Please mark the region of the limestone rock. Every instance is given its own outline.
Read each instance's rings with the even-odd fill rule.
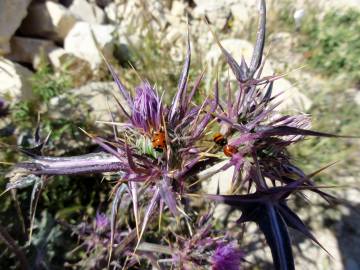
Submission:
[[[213,24],[216,28],[220,29],[224,29],[226,27],[229,20],[231,16],[231,10],[229,6],[226,2],[222,1],[214,0],[210,0],[208,1],[196,1],[197,6],[194,8],[193,13],[194,17],[199,19],[203,19],[204,16],[206,16],[212,25]]]
[[[75,86],[82,85],[88,81],[92,76],[92,71],[89,62],[74,55],[74,54],[67,52],[62,48],[57,48],[49,52],[48,57],[50,63],[55,71],[60,71],[64,69],[72,75],[72,81]]]
[[[32,75],[32,72],[26,68],[7,59],[0,57],[0,82],[1,80],[0,89],[0,96],[5,97],[5,96],[14,99],[20,98],[25,99],[31,99],[32,95],[31,85],[29,80]]]
[[[356,91],[357,93],[355,95],[354,99],[355,103],[359,105],[360,107],[360,92]]]
[[[177,27],[171,27],[167,28],[164,37],[161,41],[165,48],[169,49],[171,59],[175,62],[182,63],[184,59],[184,56],[186,52],[187,36],[186,37],[187,29],[187,25],[185,24],[178,24]],[[192,45],[194,44],[193,42]]]
[[[234,171],[234,167],[230,167],[230,168],[224,171],[222,171],[210,177],[209,180],[204,180],[202,183],[202,187],[205,193],[210,194],[216,194],[217,192],[218,186],[219,188],[220,194],[226,194],[230,192],[231,191],[231,187],[232,179]],[[211,175],[211,172],[216,170],[220,168],[230,161],[227,160],[226,161],[220,162],[219,163],[200,173],[199,177],[202,177],[206,175]]]
[[[132,28],[135,33],[145,31],[150,28],[156,31],[156,30],[160,31],[164,30],[168,22],[166,18],[170,12],[163,1],[150,0],[150,1],[135,0],[133,1],[123,1],[115,2],[110,4],[105,8],[105,12],[108,18],[111,22],[118,23],[121,28],[126,29]]]
[[[101,24],[105,22],[106,17],[104,11],[100,8],[94,4],[90,3],[85,0],[74,0],[69,9],[72,13],[76,15],[79,19],[89,23],[94,23]]]
[[[106,6],[104,10],[105,10],[105,14],[107,18],[110,22],[115,22],[117,21],[118,11],[118,5],[114,2],[112,2]]]
[[[293,49],[295,46],[296,42],[296,38],[291,33],[287,32],[277,32],[279,33],[274,33],[269,36],[268,41],[269,39],[269,44],[271,43],[272,48],[275,48],[270,51],[271,56],[284,61],[287,60],[293,62],[295,57],[294,54]]]
[[[57,3],[49,1],[44,2],[46,3],[36,3],[32,4],[29,8],[28,15],[24,20],[20,28],[20,32],[25,35],[28,36],[40,37],[50,39],[56,41],[63,41],[66,36],[76,22],[76,17],[68,10],[63,6]]]
[[[274,82],[273,92],[273,96],[280,94],[280,96],[274,100],[276,101],[274,102],[281,101],[283,102],[277,107],[277,111],[283,111],[287,110],[296,111],[306,112],[310,109],[312,105],[312,101],[303,93],[288,80],[282,78]]]
[[[64,44],[64,50],[76,56],[89,62],[92,69],[97,70],[103,62],[100,52],[98,51],[97,44],[104,56],[108,59],[112,58],[114,47],[114,42],[115,40],[113,34],[115,30],[115,26],[109,25],[90,24],[86,22],[77,22],[73,28],[69,33],[66,38]],[[96,42],[94,39],[95,36]]]
[[[40,58],[46,57],[48,53],[56,47],[52,41],[41,39],[21,37],[14,36],[11,40],[11,53],[7,57],[14,61],[28,64],[32,64],[36,68]]]
[[[4,55],[10,52],[10,46],[9,42],[12,36],[20,25],[22,20],[26,16],[27,12],[27,8],[31,1],[32,0],[1,0],[0,3],[0,55]]]
[[[181,29],[174,27],[170,27],[172,28],[169,28],[164,39],[164,41],[165,41],[170,44],[175,45],[175,42],[182,37],[184,37],[184,33]]]
[[[171,15],[179,17],[185,16],[186,14],[186,10],[187,6],[184,2],[178,1],[174,1],[172,4],[171,11]]]
[[[257,24],[258,18],[258,1],[253,1],[242,0],[238,1],[233,1],[230,6],[233,21],[232,22],[232,28],[233,32],[239,34],[243,34],[245,27],[251,23],[255,25]]]
[[[113,113],[117,113],[117,105],[112,95],[118,93],[117,85],[113,82],[91,82],[79,88],[69,90],[75,97],[78,100],[86,102],[89,111],[83,113],[88,114],[93,120],[112,121],[109,113],[109,107]],[[61,96],[59,97],[54,97],[50,102],[51,107],[61,108],[61,114],[71,114],[74,110],[85,109],[83,108],[75,108],[68,104],[67,99]],[[116,95],[122,104],[125,104],[124,100],[118,95]]]

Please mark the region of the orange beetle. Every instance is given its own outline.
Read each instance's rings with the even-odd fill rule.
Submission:
[[[228,144],[224,146],[223,151],[226,156],[231,157],[236,153],[237,153],[237,148],[234,146]]]
[[[220,133],[216,133],[213,138],[214,142],[220,146],[224,146],[227,145],[227,139]]]
[[[166,145],[165,132],[161,131],[158,131],[154,133],[152,137],[152,145],[153,149],[159,152],[163,152],[164,148],[165,150]]]

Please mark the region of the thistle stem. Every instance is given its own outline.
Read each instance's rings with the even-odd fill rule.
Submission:
[[[15,168],[16,172],[27,174],[42,175],[61,175],[82,174],[101,173],[118,171],[124,168],[123,162],[122,162],[116,157],[112,155],[102,152],[98,152],[100,153],[95,153],[70,157],[54,157],[38,156],[34,157],[30,160],[22,162],[17,164]]]

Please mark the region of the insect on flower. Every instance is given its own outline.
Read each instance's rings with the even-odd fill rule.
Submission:
[[[213,138],[214,142],[218,145],[220,146],[224,146],[227,145],[227,139],[220,133],[216,133]]]
[[[227,145],[224,146],[223,151],[226,156],[231,157],[236,153],[238,152],[237,148],[235,146],[227,144]]]
[[[163,152],[163,151],[166,147],[166,145],[165,132],[160,130],[161,131],[154,132],[154,133],[152,137],[152,145],[153,149],[159,152]]]
[[[213,141],[218,145],[223,147],[223,151],[226,156],[231,157],[236,153],[238,152],[236,147],[232,145],[229,145],[228,142],[227,138],[226,138],[220,133],[216,133],[213,138]]]

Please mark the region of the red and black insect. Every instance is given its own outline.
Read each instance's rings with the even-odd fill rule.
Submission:
[[[220,133],[216,133],[213,138],[214,142],[218,145],[223,147],[223,151],[226,156],[230,157],[234,155],[238,151],[236,147],[228,144],[227,138],[226,138]]]
[[[231,157],[236,153],[238,152],[237,148],[235,146],[227,144],[227,145],[224,146],[223,151],[226,156]]]
[[[163,131],[156,131],[158,132],[154,132],[152,138],[151,137],[152,145],[153,149],[159,152],[163,152],[166,147],[166,143],[165,132]]]
[[[218,145],[220,146],[224,146],[227,145],[227,139],[220,133],[216,133],[213,138],[214,142]]]

